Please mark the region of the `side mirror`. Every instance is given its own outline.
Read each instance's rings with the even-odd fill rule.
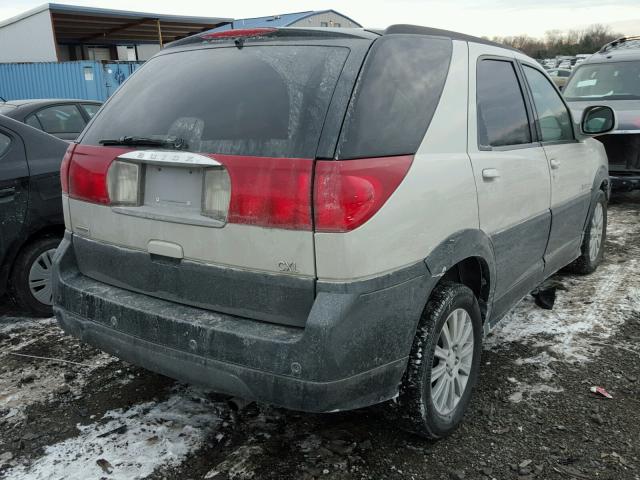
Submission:
[[[604,106],[590,106],[584,110],[581,123],[581,129],[583,134],[587,136],[595,136],[607,133],[614,129],[616,122],[615,113],[610,107]]]

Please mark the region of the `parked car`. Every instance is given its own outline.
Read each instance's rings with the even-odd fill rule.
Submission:
[[[224,393],[304,411],[327,412],[358,408],[396,398],[390,407],[406,429],[434,439],[449,434],[461,420],[478,377],[483,333],[498,322],[521,298],[566,264],[581,274],[594,271],[602,259],[606,225],[608,178],[603,145],[587,137],[614,128],[613,112],[605,106],[586,109],[581,126],[575,126],[565,102],[539,65],[524,54],[478,38],[438,29],[400,25],[380,33],[351,29],[252,29],[200,34],[171,44],[140,68],[108,101],[66,156],[61,170],[67,232],[54,261],[54,311],[63,330],[137,365]]]
[[[4,115],[65,140],[75,140],[89,121],[101,106],[101,102],[86,100],[46,99],[31,99],[27,100],[14,100],[0,103],[0,114]]]
[[[597,138],[604,144],[608,157],[613,190],[626,191],[640,188],[640,37],[628,37],[617,40],[606,45],[597,53],[588,58],[577,67],[565,88],[564,95],[570,107],[578,119],[584,109],[595,104],[610,106],[616,113],[619,123],[616,130]]]
[[[9,291],[23,308],[37,315],[52,315],[51,271],[53,254],[62,237],[64,229],[59,170],[68,143],[17,121],[0,115],[0,298]]]
[[[563,89],[567,81],[571,74],[571,70],[565,69],[551,69],[546,71],[553,81],[556,86],[561,90]]]

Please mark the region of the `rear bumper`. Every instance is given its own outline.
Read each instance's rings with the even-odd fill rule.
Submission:
[[[109,285],[82,275],[76,264],[71,236],[68,232],[56,254],[54,265],[54,311],[62,328],[68,333],[124,360],[177,379],[200,385],[218,392],[269,403],[296,410],[321,412],[359,408],[386,400],[396,395],[407,361],[417,322],[434,281],[423,263],[386,276],[362,282],[345,284],[318,283],[316,298],[304,328],[278,325],[186,306]]]
[[[626,192],[640,189],[640,172],[632,174],[625,174],[618,172],[613,171],[610,174],[611,186],[612,192]]]

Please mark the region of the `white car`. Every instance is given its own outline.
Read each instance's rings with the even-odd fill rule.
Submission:
[[[220,392],[303,411],[326,412],[358,408],[394,399],[390,407],[403,427],[431,439],[448,435],[460,422],[479,374],[482,336],[543,280],[569,264],[577,272],[591,273],[602,260],[608,191],[607,159],[601,144],[587,137],[615,128],[611,109],[591,106],[578,125],[542,67],[524,54],[465,34],[400,24],[380,33],[353,29],[255,29],[204,33],[173,43],[143,65],[107,102],[67,154],[62,169],[66,236],[54,259],[54,309],[61,326],[68,332],[127,361]]]

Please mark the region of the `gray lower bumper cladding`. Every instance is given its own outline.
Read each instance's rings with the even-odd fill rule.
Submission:
[[[387,400],[396,395],[407,361],[416,326],[433,281],[423,263],[386,276],[355,283],[317,283],[316,298],[304,328],[273,324],[179,304],[106,284],[83,275],[75,262],[72,234],[67,233],[54,258],[54,310],[60,326],[68,333],[124,360],[162,374],[222,393],[302,411],[321,412],[359,408]]]

